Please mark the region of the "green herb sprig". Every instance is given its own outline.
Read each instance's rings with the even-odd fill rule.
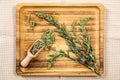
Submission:
[[[48,49],[49,50],[55,50],[53,51],[57,50],[53,47],[52,46],[52,45],[55,41],[55,37],[54,33],[50,30],[49,29],[42,35],[41,39],[44,41],[45,45]]]
[[[78,63],[80,62],[74,57],[70,55],[69,54],[68,50],[67,52],[61,50],[59,51],[58,51],[52,55],[48,55],[51,57],[48,59],[48,69],[50,69],[52,65],[53,62],[59,57],[66,57]]]
[[[91,17],[88,17],[81,19],[79,26],[80,25],[81,36],[82,34],[83,46],[82,46],[85,50],[87,54],[88,52],[90,59],[91,60],[94,62],[96,61],[94,54],[94,52],[90,42],[90,38],[87,34],[86,27],[85,29],[85,24],[88,20],[93,19]]]
[[[97,74],[100,75],[98,70],[96,69],[95,65],[96,64],[92,62],[94,61],[95,61],[93,51],[92,51],[92,46],[90,46],[90,42],[90,39],[89,39],[83,36],[88,36],[84,34],[86,34],[86,30],[84,26],[87,21],[91,19],[92,18],[84,18],[82,21],[81,19],[80,26],[83,26],[80,28],[83,38],[84,45],[86,43],[89,43],[89,44],[87,44],[87,48],[85,49],[84,49],[86,46],[82,46],[82,47],[75,44],[73,39],[72,39],[71,35],[67,29],[66,28],[64,23],[60,25],[62,26],[60,28],[60,26],[56,20],[54,20],[52,16],[47,14],[40,13],[36,13],[36,17],[37,16],[40,18],[44,19],[49,23],[55,26],[56,28],[56,32],[60,34],[59,35],[65,39],[68,46],[70,50],[74,53],[79,57],[78,61],[80,62],[78,63],[81,63],[93,71]],[[84,55],[80,52],[83,50],[86,52],[90,52],[88,53],[92,56],[90,58],[88,55]],[[87,42],[85,42],[86,39]],[[89,47],[90,47],[91,47],[90,49]],[[92,58],[92,61],[91,60]]]
[[[35,27],[38,23],[36,21],[32,20],[31,19],[31,15],[28,15],[27,18],[29,24],[31,29],[34,29]]]

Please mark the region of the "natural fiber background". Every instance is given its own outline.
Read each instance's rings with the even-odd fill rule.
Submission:
[[[120,80],[120,0],[0,0],[0,80],[74,80],[72,79],[77,80]],[[15,69],[16,70],[15,66],[16,64],[15,60],[16,55],[15,50],[16,52],[16,43],[15,39],[16,37],[16,31],[15,33],[16,27],[16,4],[18,3],[101,3],[104,5],[105,9],[105,18],[104,23],[105,35],[104,33],[105,40],[104,55],[105,73],[103,76],[97,77],[24,77],[18,76],[17,77]]]

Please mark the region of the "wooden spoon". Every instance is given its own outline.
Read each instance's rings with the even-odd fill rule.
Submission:
[[[36,57],[38,54],[39,52],[40,54],[41,49],[42,51],[45,46],[42,47],[42,49],[41,47],[39,51],[33,55],[30,51],[33,45],[38,41],[44,42],[40,39],[37,39],[31,46],[28,50],[27,52],[27,56],[22,60],[21,65],[23,67],[27,67],[27,66],[31,60],[31,59]]]

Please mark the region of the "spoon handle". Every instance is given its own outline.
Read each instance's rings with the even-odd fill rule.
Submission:
[[[27,67],[27,66],[31,60],[32,58],[32,56],[31,58],[28,54],[23,60],[21,63],[22,68],[23,67]]]

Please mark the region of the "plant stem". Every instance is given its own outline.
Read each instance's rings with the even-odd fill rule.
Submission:
[[[91,58],[95,63],[95,57],[94,56],[92,47],[90,43],[90,40],[87,34],[86,33],[86,28],[84,26],[87,21],[91,19],[92,18],[85,18],[81,20],[80,25],[81,26],[80,29],[82,33],[83,39],[84,44],[88,46],[82,46],[83,48],[81,48],[81,47],[76,45],[73,41],[71,35],[67,29],[66,28],[64,23],[60,25],[62,26],[60,28],[60,26],[57,21],[58,20],[54,20],[52,16],[47,14],[40,13],[36,13],[36,17],[37,16],[40,18],[44,19],[49,23],[55,26],[56,28],[56,32],[60,34],[59,35],[65,39],[68,46],[71,51],[76,54],[79,58],[79,60],[78,61],[90,69],[94,72],[99,75],[99,73],[97,69],[96,69],[94,65],[95,65],[92,61],[91,63]],[[81,51],[82,49],[83,51],[83,49],[84,47],[86,51],[84,51],[90,54],[90,57],[82,54]],[[74,36],[76,35],[75,33]]]

